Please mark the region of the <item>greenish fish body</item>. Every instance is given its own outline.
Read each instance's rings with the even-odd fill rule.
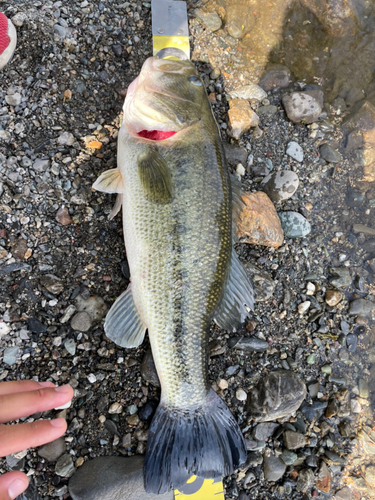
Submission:
[[[160,405],[151,424],[145,462],[145,479],[146,491],[158,493],[181,486],[193,473],[204,478],[228,475],[246,459],[246,450],[241,432],[227,407],[211,389],[207,374],[209,325],[213,319],[222,327],[233,330],[244,320],[248,308],[253,306],[252,288],[232,248],[232,200],[231,185],[217,128],[205,91],[192,63],[159,60],[151,58],[144,65],[140,75],[129,88],[124,107],[124,121],[118,138],[118,168],[103,174],[93,186],[99,190],[119,193],[118,209],[122,201],[124,236],[131,276],[131,285],[117,300],[106,318],[105,329],[108,337],[124,347],[135,347],[141,343],[147,327],[154,358],[162,389]]]

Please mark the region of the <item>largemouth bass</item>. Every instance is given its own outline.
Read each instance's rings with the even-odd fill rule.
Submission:
[[[107,336],[122,347],[135,347],[141,344],[147,328],[161,387],[161,400],[150,426],[145,461],[145,487],[147,492],[159,493],[182,486],[191,475],[211,478],[230,475],[247,458],[244,439],[236,421],[225,404],[210,387],[207,371],[209,326],[212,319],[222,328],[233,331],[239,327],[253,306],[252,286],[232,246],[232,213],[233,199],[230,179],[219,134],[203,84],[191,61],[169,61],[150,58],[144,64],[140,74],[129,87],[124,105],[124,120],[118,136],[118,168],[103,173],[93,186],[97,190],[119,194],[112,216],[122,207],[125,244],[132,282],[126,291],[116,300],[108,314],[104,325]]]

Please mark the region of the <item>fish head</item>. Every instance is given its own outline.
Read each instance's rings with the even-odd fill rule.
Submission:
[[[190,126],[201,119],[202,113],[202,104],[205,97],[205,88],[192,62],[188,61],[179,61],[150,58],[145,61],[139,75],[131,84],[128,89],[124,105],[124,124],[131,135],[147,139],[156,140],[165,139]]]

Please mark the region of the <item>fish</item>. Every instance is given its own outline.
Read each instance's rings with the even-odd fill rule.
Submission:
[[[221,328],[234,332],[241,326],[255,303],[252,284],[234,249],[233,212],[235,222],[240,215],[242,199],[238,187],[231,181],[219,132],[203,83],[191,61],[178,61],[150,58],[144,62],[140,74],[129,86],[123,109],[123,120],[118,137],[117,168],[102,173],[93,185],[94,189],[108,193],[117,193],[116,203],[110,215],[112,219],[122,208],[124,238],[131,278],[129,286],[117,299],[106,316],[104,327],[107,337],[123,348],[135,348],[142,343],[147,328],[154,360],[161,386],[161,400],[150,425],[144,465],[144,479],[146,492],[157,494],[181,487],[193,475],[203,478],[216,478],[229,475],[246,460],[246,445],[238,423],[224,402],[212,389],[208,376],[208,338],[212,319]]]

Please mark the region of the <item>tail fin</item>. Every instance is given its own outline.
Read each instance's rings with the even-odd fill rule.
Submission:
[[[149,493],[159,494],[182,486],[193,475],[205,478],[215,478],[229,475],[246,460],[246,445],[240,429],[235,419],[226,405],[215,392],[211,390],[204,404],[199,408],[193,411],[165,407],[162,402],[157,410],[150,427],[144,466],[145,490]]]

